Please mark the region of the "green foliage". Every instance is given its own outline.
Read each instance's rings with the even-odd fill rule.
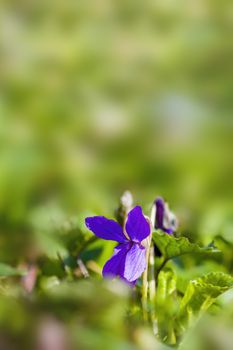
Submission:
[[[179,317],[187,321],[191,318],[199,313],[207,310],[218,296],[227,291],[233,287],[233,279],[230,275],[219,272],[213,272],[206,275],[195,280],[190,281],[180,305]]]
[[[226,292],[233,287],[233,279],[230,275],[219,272],[214,272],[204,275],[204,276],[194,280],[191,280],[188,285],[185,294],[180,302],[180,306],[175,321],[175,325],[177,338],[179,341],[189,327],[194,326],[200,318],[210,307],[220,295]]]
[[[176,276],[172,270],[167,271],[160,271],[157,281],[156,309],[157,320],[158,324],[158,335],[161,340],[166,343],[172,345],[176,344],[176,337],[174,327],[174,319],[178,309],[178,304],[176,292]]]
[[[222,272],[211,272],[199,278],[191,280],[181,287],[180,286],[181,280],[177,281],[177,277],[174,273],[174,268],[182,274],[176,266],[171,266],[173,270],[161,270],[169,260],[175,260],[185,255],[199,254],[207,258],[221,252],[213,246],[201,247],[197,243],[192,243],[185,237],[181,237],[177,238],[160,231],[153,232],[153,241],[163,256],[157,260],[162,262],[158,266],[156,306],[158,325],[158,334],[161,340],[169,344],[174,344],[179,343],[184,332],[211,306],[218,296],[230,289],[233,285],[233,278],[229,275]],[[191,271],[184,271],[184,274],[187,274],[186,280],[191,276]],[[184,292],[183,298],[177,293]]]
[[[201,247],[197,244],[196,243],[192,243],[185,237],[181,237],[177,238],[172,235],[169,235],[161,231],[157,231],[153,233],[153,240],[157,247],[161,252],[165,261],[187,254],[206,254],[219,253],[221,252],[217,249],[211,246],[205,247]]]
[[[158,324],[158,335],[162,341],[171,345],[178,344],[189,327],[194,326],[200,318],[206,312],[219,296],[233,287],[233,279],[230,275],[219,272],[215,272],[209,273],[197,279],[190,281],[183,297],[182,298],[177,295],[176,277],[171,270],[169,270],[160,272],[157,280],[157,288],[156,309]]]

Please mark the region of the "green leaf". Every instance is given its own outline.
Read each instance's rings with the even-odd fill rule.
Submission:
[[[194,280],[191,280],[189,283],[184,296],[181,302],[178,316],[179,332],[182,331],[189,325],[199,316],[208,309],[218,296],[227,291],[233,287],[233,277],[227,274],[220,272],[211,272],[204,276]]]
[[[158,274],[157,284],[156,309],[158,333],[160,340],[168,344],[173,345],[176,343],[176,338],[174,320],[176,314],[178,310],[178,305],[176,295],[176,276],[172,270],[162,271]]]
[[[14,268],[9,265],[2,263],[0,263],[0,277],[15,276],[20,276],[24,275],[25,272],[22,270],[15,268]]]
[[[183,265],[175,264],[173,266],[177,275],[177,290],[183,295],[186,291],[188,285],[191,279],[193,280],[214,271],[217,272],[222,272],[226,273],[227,272],[226,268],[222,265],[219,264],[214,261],[207,259],[206,260],[201,263],[203,264],[199,264],[194,266],[188,266],[190,267],[186,268],[185,269]]]
[[[157,285],[158,283],[157,290],[157,303],[160,304],[166,303],[167,297],[173,293],[176,289],[176,276],[173,271],[169,270],[170,271],[161,271],[158,277]]]
[[[233,277],[227,274],[219,272],[211,272],[204,276],[189,282],[186,292],[182,300],[180,308],[182,312],[184,310],[188,307],[195,312],[201,310],[199,309],[206,310],[210,306],[209,304],[221,294],[233,287]]]
[[[162,231],[158,230],[159,231],[154,232],[152,237],[154,242],[158,248],[161,252],[163,256],[166,261],[173,258],[186,254],[195,253],[205,253],[203,254],[219,253],[220,251],[214,247],[212,246],[205,247],[201,247],[197,244],[196,243],[192,243],[185,237],[181,237],[177,238]]]

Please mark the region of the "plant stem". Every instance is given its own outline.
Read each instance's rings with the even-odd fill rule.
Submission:
[[[149,249],[149,291],[150,311],[150,317],[154,333],[157,333],[157,327],[155,315],[155,305],[156,287],[155,278],[154,259],[154,248],[152,244]]]
[[[148,268],[149,252],[149,248],[147,248],[146,255],[146,268],[144,272],[143,271],[142,282],[142,303],[143,319],[144,321],[148,321],[148,313],[147,306],[148,288]]]
[[[85,265],[81,259],[79,257],[77,260],[77,263],[81,272],[84,277],[84,278],[88,278],[89,276],[88,270],[87,269]]]

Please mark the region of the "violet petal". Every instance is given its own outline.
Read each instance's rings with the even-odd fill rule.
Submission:
[[[114,250],[114,254],[113,255],[104,265],[102,273],[104,278],[113,278],[118,276],[119,277],[123,277],[124,270],[125,266],[126,255],[128,251],[130,248],[130,243],[128,244],[121,244],[117,246]]]
[[[145,247],[141,246],[140,244],[134,243],[128,252],[127,252],[124,265],[124,272],[123,276],[128,282],[132,282],[138,279],[146,268],[146,251]]]
[[[98,237],[107,240],[112,240],[121,243],[127,242],[127,239],[123,232],[123,230],[121,226],[116,221],[108,219],[103,216],[95,216],[93,217],[89,217],[85,219],[85,223],[88,229],[89,229]]]
[[[126,229],[127,233],[132,241],[136,242],[140,242],[146,238],[150,233],[150,226],[143,214],[142,210],[140,206],[135,206],[128,214],[128,215],[126,223]]]

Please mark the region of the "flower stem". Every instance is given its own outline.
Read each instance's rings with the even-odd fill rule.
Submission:
[[[156,288],[155,277],[154,258],[154,248],[152,244],[149,249],[149,291],[150,311],[150,318],[152,325],[154,334],[155,333],[157,333],[157,326],[155,314],[155,304]]]
[[[148,267],[149,253],[149,249],[148,247],[146,254],[146,262],[147,262],[145,271],[143,272],[142,281],[142,305],[143,319],[145,322],[148,321],[148,310],[147,306],[148,288]]]

